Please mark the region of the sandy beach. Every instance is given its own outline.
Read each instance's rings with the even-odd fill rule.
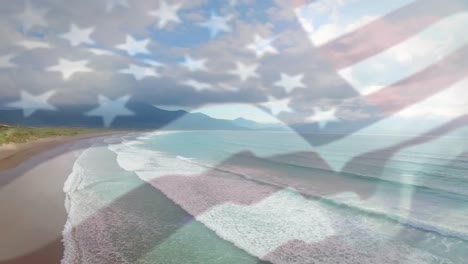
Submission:
[[[73,163],[81,150],[110,133],[100,133],[98,134],[49,138],[21,144],[12,144],[0,146],[0,210],[2,217],[0,217],[0,264],[41,263],[60,263],[63,254],[62,233],[66,219],[66,211],[64,205],[65,196],[63,190],[64,183],[71,171]]]

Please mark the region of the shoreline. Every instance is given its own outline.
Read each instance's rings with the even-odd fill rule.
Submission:
[[[59,146],[70,142],[88,139],[96,138],[102,136],[119,134],[120,133],[128,133],[126,132],[115,131],[111,132],[102,132],[71,136],[58,136],[47,138],[43,138],[23,143],[8,143],[0,146],[0,172],[4,170],[10,169],[15,167],[26,161],[35,155]]]
[[[87,148],[92,144],[104,139],[108,136],[123,135],[131,131],[114,131],[72,136],[62,136],[43,139],[17,144],[8,144],[0,146],[0,213],[5,216],[0,217],[0,231],[2,235],[0,239],[0,264],[8,264],[45,263],[49,264],[60,263],[63,257],[64,249],[62,241],[62,232],[66,223],[67,215],[65,205],[65,194],[63,190],[64,184],[72,170],[73,165],[79,153]]]

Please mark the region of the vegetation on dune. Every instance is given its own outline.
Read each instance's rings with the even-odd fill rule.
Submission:
[[[106,131],[103,129],[82,128],[64,127],[22,127],[12,126],[0,124],[0,145],[8,143],[22,143],[37,139],[58,136],[69,136],[85,134],[101,132]]]

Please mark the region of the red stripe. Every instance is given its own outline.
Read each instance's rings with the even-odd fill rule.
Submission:
[[[390,115],[422,100],[427,98],[432,95],[445,89],[464,78],[468,77],[468,46],[467,44],[442,60],[434,64],[422,71],[413,75],[406,79],[378,91],[365,97],[367,101],[379,108],[385,114]]]
[[[320,51],[327,60],[337,69],[345,68],[394,46],[413,36],[422,30],[448,16],[467,10],[467,4],[460,0],[449,0],[445,1],[435,0],[418,0],[413,3],[399,9],[385,16],[370,23],[355,31],[350,33],[320,47]]]

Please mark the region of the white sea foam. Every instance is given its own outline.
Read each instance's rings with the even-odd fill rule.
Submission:
[[[147,140],[158,136],[171,134],[178,133],[182,132],[183,131],[173,130],[159,130],[155,131],[142,133],[138,138],[137,136],[136,140]]]
[[[120,167],[128,171],[136,173],[142,180],[148,181],[162,176],[175,175],[195,175],[203,172],[207,168],[185,161],[189,161],[186,159],[182,159],[175,156],[170,156],[164,153],[158,151],[141,148],[139,145],[143,144],[142,141],[128,141],[121,144],[108,145],[108,148],[117,154],[117,161]]]
[[[222,237],[227,239],[243,249],[256,256],[264,257],[270,252],[291,240],[300,240],[308,243],[321,241],[335,234],[329,220],[325,209],[316,202],[306,199],[296,192],[289,190],[284,190],[270,196],[256,204],[250,206],[228,203],[218,206],[196,218]]]
[[[81,162],[81,156],[88,150],[85,150],[77,159],[73,165],[71,174],[69,175],[64,184],[63,190],[65,194],[65,208],[67,212],[67,219],[62,233],[64,248],[64,254],[61,263],[63,264],[76,263],[79,253],[76,244],[77,243],[73,235],[73,227],[75,223],[80,217],[74,213],[73,202],[72,196],[75,191],[79,189],[81,183],[84,176],[84,171]]]
[[[116,163],[113,159],[113,153],[109,151],[104,144],[96,144],[81,153],[75,162],[71,173],[67,179],[63,189],[66,195],[65,205],[68,216],[63,232],[64,255],[61,264],[78,263],[82,264],[91,263],[100,263],[131,264],[116,246],[127,243],[125,240],[115,241],[110,231],[117,227],[121,229],[137,226],[144,223],[140,221],[138,215],[129,215],[114,205],[116,200],[139,187],[140,182],[129,180],[122,174],[123,170],[114,165],[115,167],[108,166]],[[132,249],[132,245],[127,245],[126,249]]]

